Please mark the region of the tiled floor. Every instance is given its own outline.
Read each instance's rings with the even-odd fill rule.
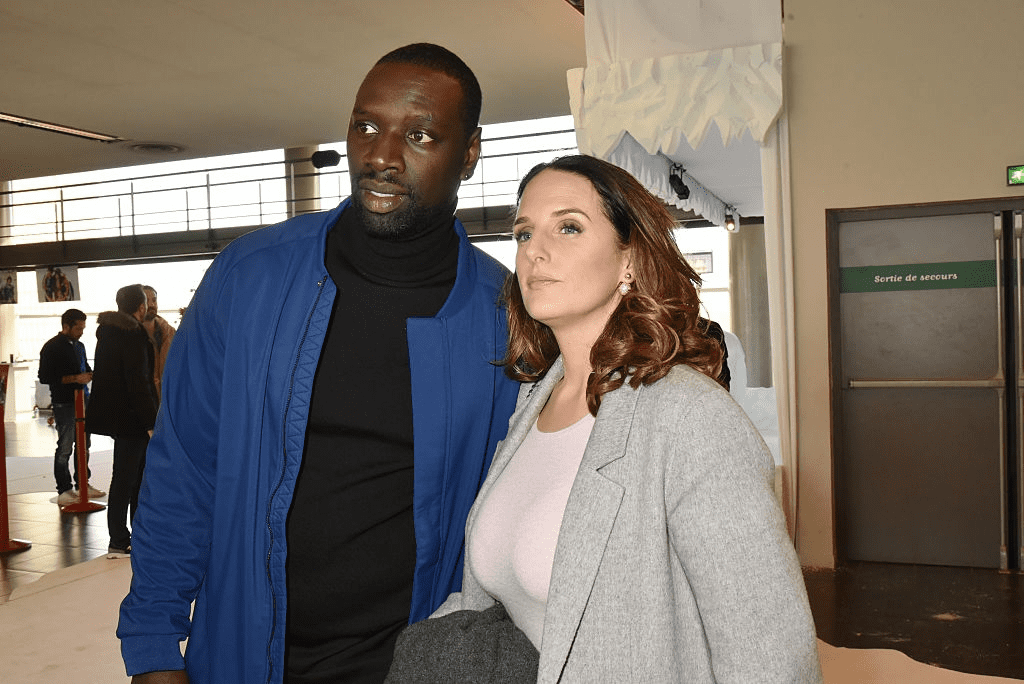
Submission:
[[[819,638],[836,647],[898,649],[918,661],[962,672],[1024,679],[1024,575],[989,570],[868,563],[853,563],[837,570],[806,570],[805,579]],[[0,555],[0,604],[5,602],[16,587],[39,579],[43,574],[104,555],[108,541],[105,512],[62,514],[55,503],[55,491],[9,495],[11,537],[31,540],[30,550]],[[6,422],[7,456],[33,456],[52,460],[55,435],[42,418]],[[105,489],[106,482],[92,483]]]
[[[961,672],[1024,679],[1024,575],[988,569],[856,562],[835,570],[804,570],[805,582],[819,638],[831,645],[852,648],[883,648],[899,650],[917,661]]]
[[[9,534],[12,538],[31,542],[31,547],[26,550],[0,554],[0,603],[6,602],[15,588],[38,579],[46,573],[95,558],[106,553],[108,541],[105,510],[89,513],[62,513],[56,504],[56,490],[44,492],[18,493],[8,495]],[[37,457],[41,459],[40,468],[51,468],[55,443],[55,433],[46,423],[46,417],[36,418],[5,422],[7,456]],[[108,483],[94,482],[102,489],[106,489]],[[93,443],[94,450],[100,445]]]
[[[55,492],[8,495],[8,504],[10,536],[15,539],[23,539],[31,542],[31,547],[25,550],[0,555],[0,603],[5,602],[14,589],[23,584],[39,579],[43,574],[89,560],[105,554],[109,538],[107,531],[105,511],[90,513],[61,513],[54,501]]]

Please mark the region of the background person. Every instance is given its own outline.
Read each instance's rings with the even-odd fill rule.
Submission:
[[[524,384],[509,428],[467,522],[467,561],[462,592],[451,597],[434,619],[412,626],[399,641],[390,681],[495,681],[512,666],[519,668],[518,682],[821,682],[816,637],[800,569],[773,492],[773,460],[750,421],[717,381],[722,350],[699,318],[698,275],[684,260],[672,239],[673,220],[662,204],[620,168],[590,157],[573,156],[535,167],[521,183],[514,235],[517,242],[516,273],[508,287],[510,338],[505,368]],[[512,649],[516,636],[494,619],[497,601],[529,642]],[[474,623],[496,624],[494,643],[480,649],[486,632]],[[530,643],[538,656],[532,672],[522,666]],[[466,633],[475,646],[464,648]]]
[[[113,468],[107,511],[109,537],[108,558],[127,557],[131,551],[131,534],[125,521],[132,521],[138,505],[139,488],[145,464],[147,447],[157,413],[157,399],[153,379],[153,347],[142,324],[146,311],[146,295],[140,284],[121,287],[116,294],[117,311],[101,312],[97,319],[97,343],[94,357],[93,392],[86,413],[87,432],[114,437]]]
[[[154,383],[159,400],[161,394],[161,386],[163,371],[170,346],[176,331],[164,318],[159,315],[157,292],[152,286],[142,285],[147,297],[147,310],[142,323],[153,344],[155,353],[154,364]]]
[[[137,682],[382,682],[391,661],[394,639],[407,622],[428,617],[461,582],[464,522],[497,441],[503,438],[518,388],[494,362],[504,356],[506,317],[497,304],[506,269],[472,245],[454,214],[460,182],[472,174],[480,152],[480,91],[475,76],[457,56],[436,45],[416,44],[385,55],[367,74],[355,98],[346,142],[353,196],[333,210],[298,217],[237,239],[215,259],[188,307],[168,356],[160,415],[149,453],[132,548],[133,584],[122,606],[118,630],[127,669]],[[183,661],[179,643],[188,637]]]
[[[38,376],[40,382],[49,386],[53,415],[57,433],[57,444],[54,457],[54,477],[58,493],[57,502],[61,507],[79,502],[78,444],[76,440],[75,407],[75,390],[83,389],[88,403],[89,391],[88,384],[92,379],[92,370],[88,362],[85,348],[80,339],[83,335],[87,320],[86,314],[77,308],[65,310],[61,317],[61,331],[45,343],[40,352]],[[89,498],[101,498],[107,494],[89,484],[88,489]],[[69,466],[69,460],[74,450],[75,469],[73,484]],[[87,432],[86,437],[87,459],[89,442]]]

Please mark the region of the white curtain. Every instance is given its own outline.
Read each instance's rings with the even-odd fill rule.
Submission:
[[[750,207],[730,200],[741,215],[764,215],[771,327],[773,380],[777,398],[784,501],[791,534],[795,537],[797,453],[795,419],[791,216],[789,194],[788,128],[783,108],[781,0],[587,0],[585,18],[587,66],[566,74],[579,151],[612,161],[637,177],[653,194],[683,210],[692,210],[722,226],[726,208],[714,188],[751,182],[761,190],[748,193]],[[695,151],[707,152],[720,161],[752,138],[760,163],[731,166],[728,177],[715,178],[715,164],[699,169],[688,163],[684,181],[691,190],[688,200],[680,200],[668,185],[670,166],[697,157]],[[741,165],[761,171],[755,181],[735,176]]]
[[[722,150],[748,135],[760,145],[782,108],[782,43],[768,43],[591,65],[568,72],[567,77],[579,149],[584,153],[613,161],[640,178],[655,195],[683,210],[693,210],[721,226],[724,222],[725,206],[707,190],[699,172],[683,177],[692,191],[689,199],[680,201],[668,185],[668,171],[673,159],[693,159],[693,154],[717,128]],[[760,215],[763,210],[760,200],[747,207],[733,200],[732,206],[742,214]]]

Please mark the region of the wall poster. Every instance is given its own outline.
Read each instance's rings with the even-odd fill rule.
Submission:
[[[17,272],[13,270],[4,270],[0,272],[0,304],[16,304],[18,300],[17,295]]]
[[[76,301],[80,299],[77,266],[49,266],[49,267],[37,269],[36,274],[39,302],[53,302]]]

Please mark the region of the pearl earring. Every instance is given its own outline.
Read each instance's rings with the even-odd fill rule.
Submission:
[[[630,284],[623,282],[619,284],[618,288],[619,294],[625,296],[630,290]]]

